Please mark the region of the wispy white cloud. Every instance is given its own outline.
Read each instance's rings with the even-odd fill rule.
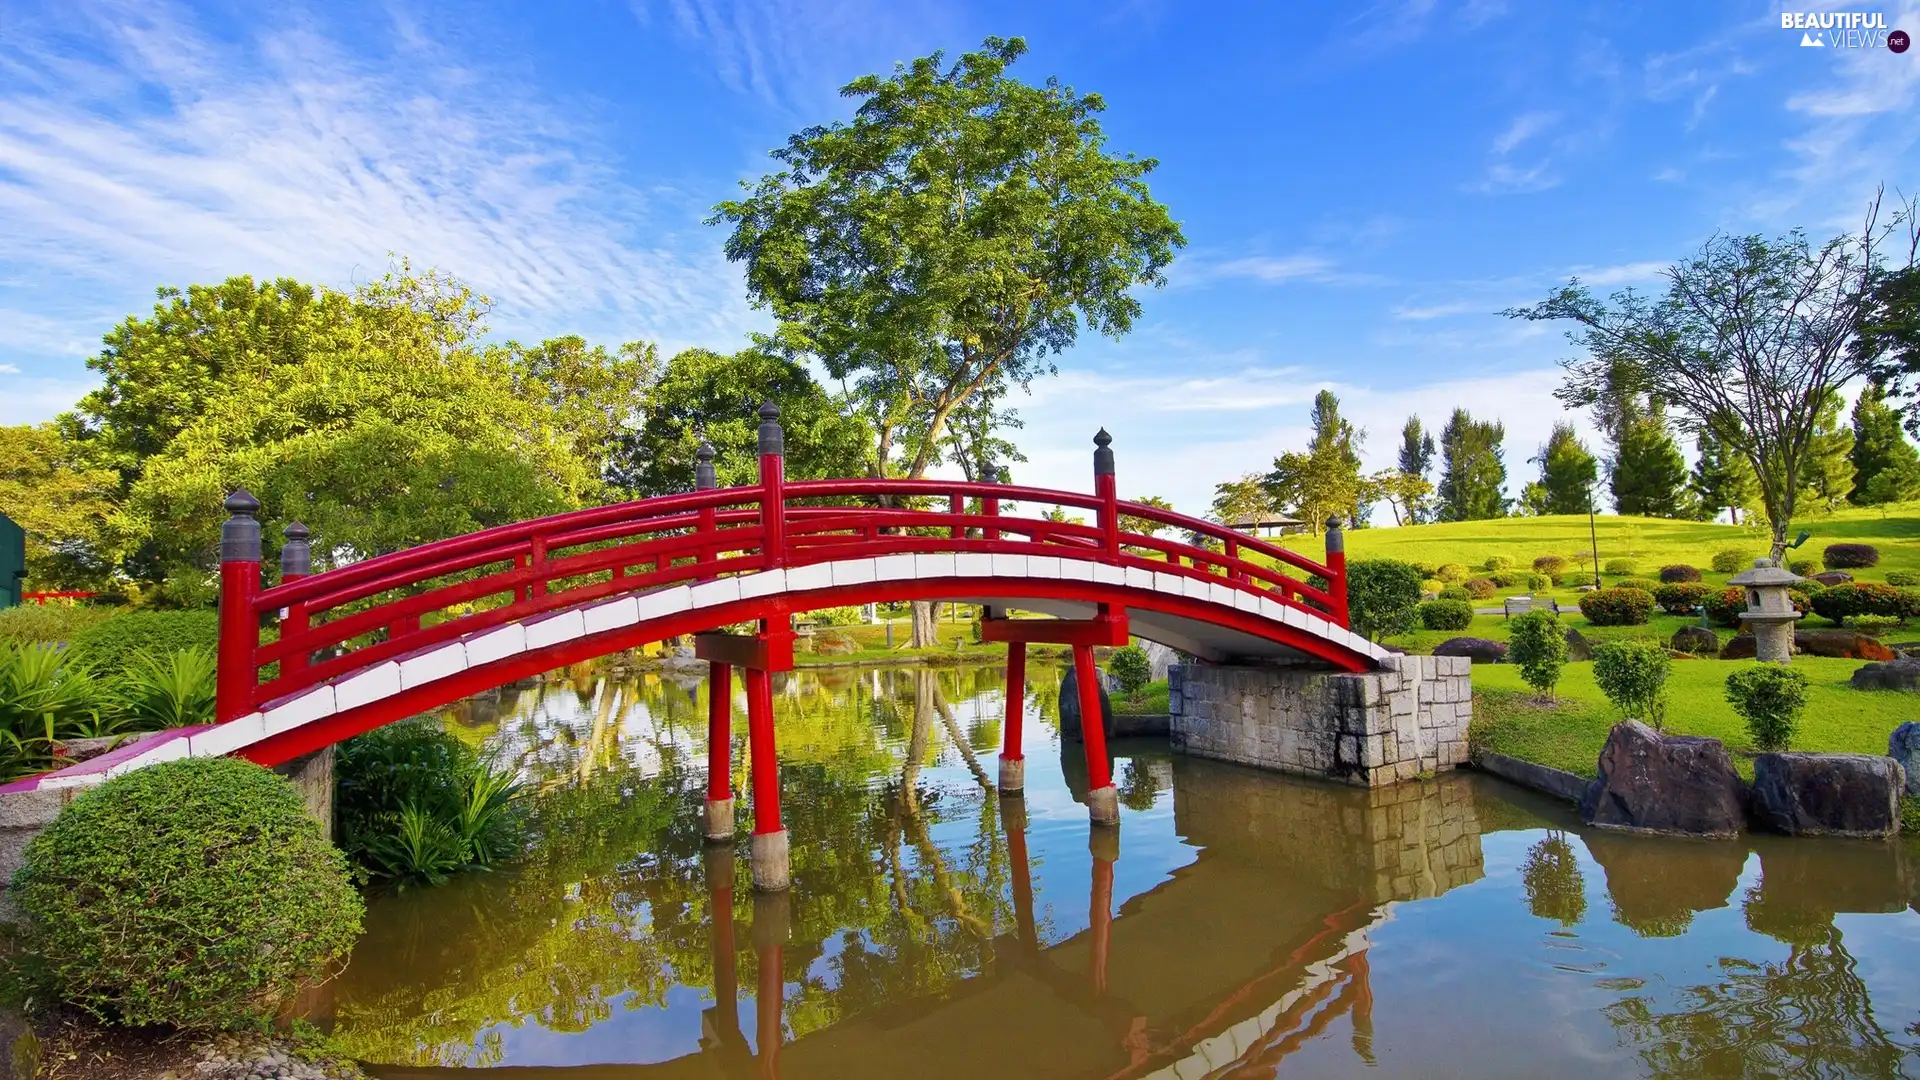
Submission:
[[[1182,287],[1191,287],[1224,280],[1247,280],[1269,284],[1282,284],[1298,282],[1347,285],[1378,284],[1386,279],[1377,274],[1342,269],[1328,257],[1310,253],[1224,257],[1201,253],[1179,260],[1169,274],[1170,285]]]
[[[0,425],[18,425],[45,421],[71,408],[78,399],[96,385],[90,381],[37,377],[18,374],[8,365],[0,365]]]
[[[1664,183],[1679,183],[1685,180],[1685,171],[1669,166],[1656,170],[1652,177],[1654,181]]]
[[[1494,140],[1492,146],[1494,153],[1504,156],[1553,125],[1559,117],[1556,113],[1541,111],[1529,111],[1519,115]]]
[[[16,365],[8,364],[0,364],[0,374],[12,375],[16,375],[20,373],[20,369]]]
[[[1489,194],[1521,194],[1543,191],[1556,186],[1561,182],[1561,178],[1544,160],[1529,166],[1518,166],[1505,162],[1496,162],[1489,167],[1483,179],[1474,186],[1473,190]]]
[[[1483,314],[1492,310],[1486,304],[1468,301],[1451,302],[1423,305],[1399,305],[1390,310],[1392,317],[1398,320],[1413,321],[1422,321],[1446,318],[1468,314]]]
[[[1572,268],[1565,276],[1576,277],[1587,285],[1610,286],[1649,282],[1660,278],[1672,264],[1666,261],[1647,260],[1597,267],[1585,266]]]

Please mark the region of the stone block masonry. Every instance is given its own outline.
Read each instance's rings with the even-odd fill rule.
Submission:
[[[1180,664],[1170,671],[1170,740],[1175,748],[1191,754],[1284,772],[1328,778],[1358,786],[1379,787],[1455,768],[1467,761],[1467,732],[1471,714],[1470,662],[1466,657],[1392,656],[1383,661],[1380,671],[1358,674],[1337,673],[1300,666]]]

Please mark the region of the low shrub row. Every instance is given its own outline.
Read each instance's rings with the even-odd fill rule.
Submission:
[[[1581,597],[1579,605],[1583,615],[1595,626],[1621,626],[1646,624],[1650,617],[1656,600],[1651,592],[1642,589],[1614,587],[1587,593]]]

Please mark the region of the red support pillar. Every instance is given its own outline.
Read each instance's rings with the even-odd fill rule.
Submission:
[[[237,489],[223,502],[230,516],[221,529],[221,593],[219,611],[216,688],[216,719],[222,723],[245,715],[251,710],[258,683],[255,655],[259,644],[259,624],[254,602],[260,590],[262,552],[260,526],[256,516],[262,504],[245,489]]]
[[[717,487],[716,471],[713,463],[716,453],[712,445],[703,439],[696,450],[695,491],[713,490]],[[717,531],[717,509],[709,505],[699,510],[697,531],[705,540],[711,540]],[[695,555],[695,561],[701,563],[717,560],[719,553],[717,549],[703,549]],[[699,580],[710,580],[712,575],[701,575]],[[656,561],[656,571],[660,567]]]
[[[715,1046],[723,1050],[739,1047],[742,1043],[738,1014],[738,986],[733,903],[733,864],[731,850],[715,847],[707,849],[705,863],[709,901],[710,949],[714,975],[713,984],[714,1006],[703,1024],[703,1035]]]
[[[1092,873],[1090,895],[1090,935],[1091,941],[1090,972],[1093,994],[1104,997],[1107,989],[1114,874],[1114,864],[1118,855],[1118,834],[1110,830],[1095,829],[1089,839],[1089,848],[1092,859]]]
[[[753,822],[751,858],[755,887],[765,891],[785,890],[790,884],[787,834],[781,820],[778,768],[775,738],[770,673],[763,669],[749,668],[743,672],[748,701],[750,769]]]
[[[999,804],[1007,835],[1008,855],[1012,873],[1014,907],[1018,940],[1028,949],[1037,952],[1039,948],[1036,923],[1034,917],[1031,869],[1026,836],[1027,812],[1024,800],[1006,799]]]
[[[1327,522],[1326,541],[1326,564],[1329,570],[1329,592],[1332,610],[1329,616],[1338,626],[1346,627],[1350,626],[1346,558],[1340,519],[1336,516]]]
[[[732,669],[727,663],[709,662],[708,789],[706,807],[706,838],[711,841],[729,841],[733,836],[734,811],[731,784],[731,723]]]
[[[1026,650],[1024,642],[1009,642],[1007,648],[1005,695],[1005,713],[1003,725],[1003,747],[999,762],[999,791],[1008,794],[1022,792],[1024,785],[1024,757],[1022,741],[1023,731],[1025,667]]]
[[[310,532],[303,523],[296,521],[287,525],[283,531],[286,541],[280,553],[280,585],[303,579],[311,573]],[[309,629],[308,605],[303,602],[290,605],[281,613],[280,628],[280,640],[284,642],[303,634]],[[280,662],[283,675],[303,670],[309,665],[309,653],[303,649],[283,657]]]
[[[1095,492],[1100,501],[1098,514],[1105,556],[1112,561],[1117,561],[1120,554],[1118,514],[1114,456],[1110,448],[1112,438],[1102,427],[1094,438],[1096,449],[1094,456]]]
[[[756,1014],[756,1054],[759,1075],[770,1080],[778,1077],[778,1060],[784,1037],[782,1014],[784,1002],[784,944],[789,936],[790,912],[787,894],[781,893],[756,895],[754,929],[757,971]]]
[[[1077,694],[1080,705],[1081,727],[1089,778],[1088,805],[1091,819],[1098,824],[1117,824],[1119,820],[1117,793],[1113,785],[1107,751],[1103,719],[1100,708],[1100,690],[1092,645],[1074,644],[1073,652]]]
[[[764,567],[770,570],[784,564],[786,553],[784,506],[783,431],[778,421],[780,412],[777,405],[767,402],[760,407],[759,414],[762,420],[758,430],[758,444],[761,491],[761,520],[764,534],[763,545]]]

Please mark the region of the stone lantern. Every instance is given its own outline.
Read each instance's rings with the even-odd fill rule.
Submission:
[[[1788,593],[1790,587],[1802,583],[1804,579],[1776,565],[1768,558],[1754,559],[1753,568],[1731,578],[1729,584],[1745,588],[1748,607],[1738,615],[1755,637],[1756,660],[1788,664],[1793,651],[1794,623],[1803,616],[1794,609]]]

